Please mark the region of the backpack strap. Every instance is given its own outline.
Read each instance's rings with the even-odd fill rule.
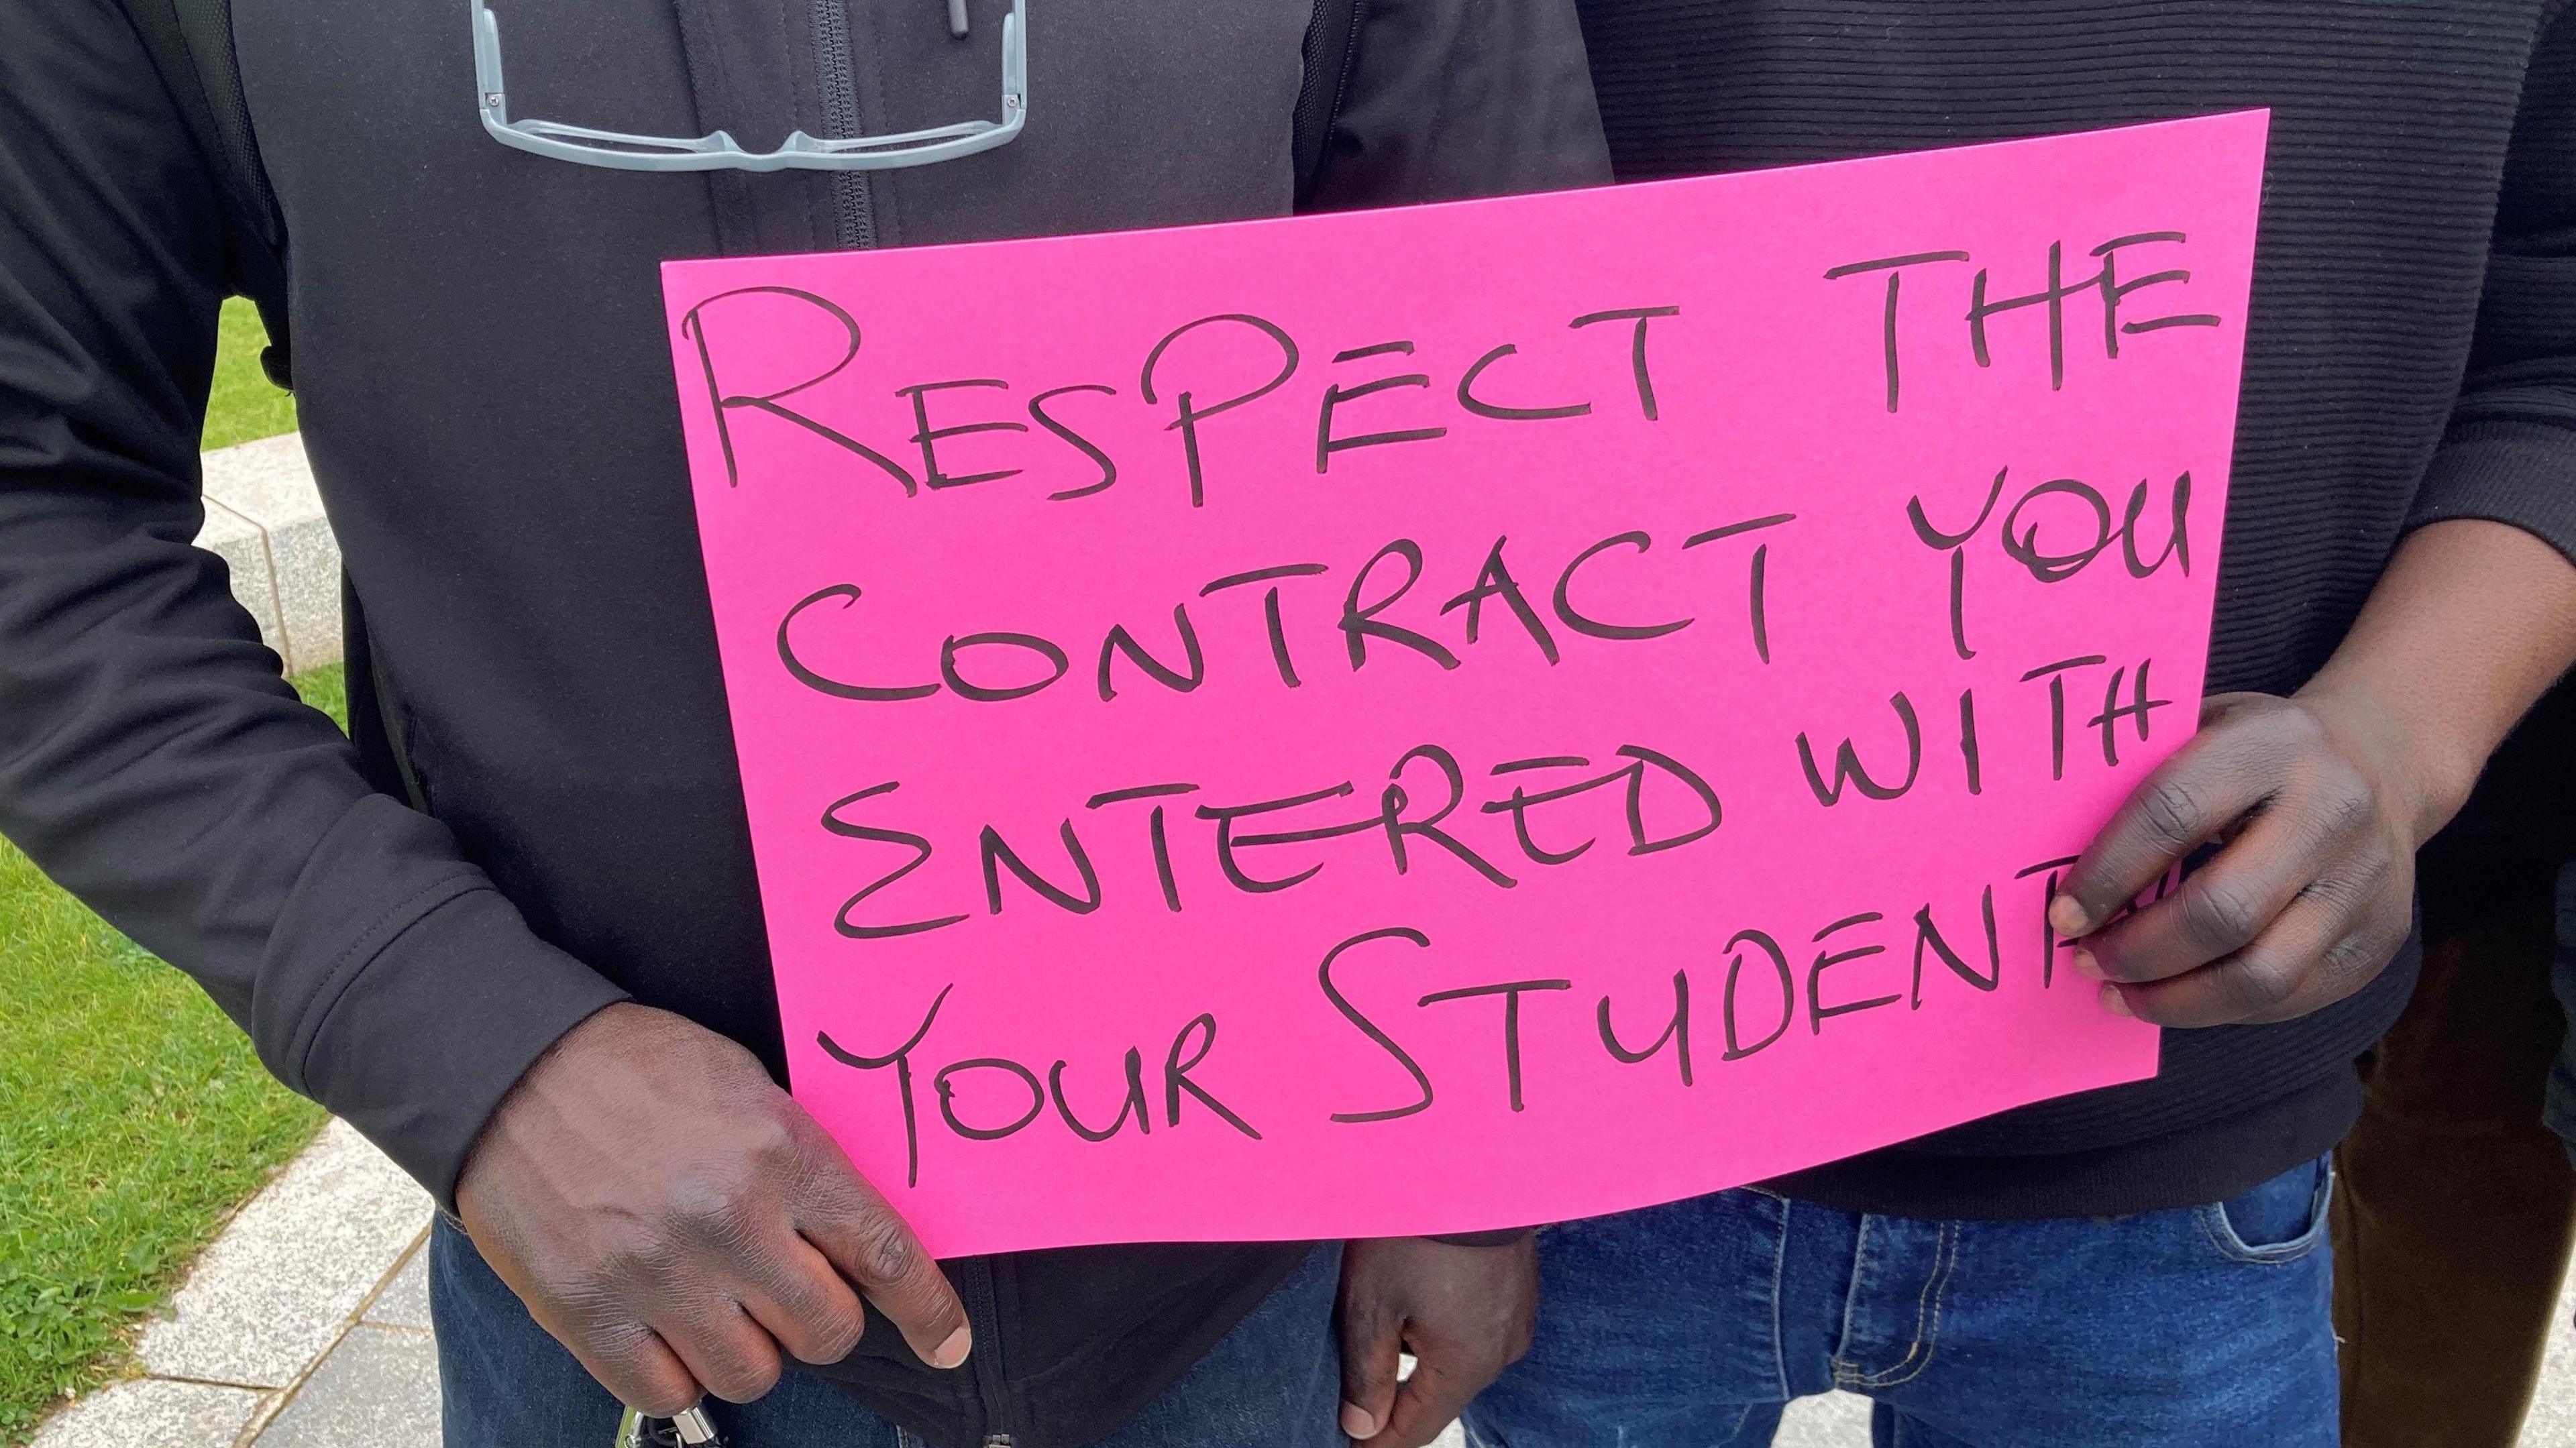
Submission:
[[[272,342],[262,358],[263,368],[280,387],[291,387],[291,349],[288,329],[286,224],[261,159],[241,83],[233,38],[230,0],[127,0],[126,8],[218,182],[227,232],[226,284],[258,306]]]
[[[1302,210],[1310,203],[1322,170],[1334,124],[1340,118],[1357,53],[1363,0],[1316,0],[1303,44],[1304,79],[1294,113],[1293,153],[1296,172],[1296,205]]]

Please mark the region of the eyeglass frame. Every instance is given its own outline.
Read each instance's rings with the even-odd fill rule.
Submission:
[[[1025,0],[1013,0],[1003,23],[1002,121],[978,120],[882,136],[824,139],[796,130],[774,152],[747,152],[722,128],[697,139],[641,136],[542,120],[509,120],[497,19],[484,0],[469,0],[473,26],[478,115],[485,132],[502,144],[543,157],[610,169],[653,172],[678,172],[732,169],[762,172],[790,169],[870,171],[936,164],[1004,146],[1021,134],[1027,115]],[[660,150],[617,149],[613,147],[656,147]]]

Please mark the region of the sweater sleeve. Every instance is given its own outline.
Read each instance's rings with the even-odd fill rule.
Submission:
[[[2535,49],[2507,159],[2479,315],[2459,399],[2418,492],[2408,525],[2466,518],[2498,521],[2530,531],[2576,561],[2576,21],[2563,6]]]
[[[187,971],[253,1038],[264,1064],[288,1085],[349,1119],[447,1203],[481,1123],[529,1063],[563,1032],[620,993],[596,972],[538,939],[442,825],[368,789],[348,740],[297,698],[230,591],[223,562],[192,545],[203,520],[197,447],[211,377],[225,243],[213,178],[118,0],[0,0],[0,298],[0,829],[54,878],[143,945]]]
[[[1370,0],[1363,5],[1345,76],[1322,79],[1340,101],[1308,209],[1327,210],[1520,193],[1609,183],[1612,172],[1573,0]]]

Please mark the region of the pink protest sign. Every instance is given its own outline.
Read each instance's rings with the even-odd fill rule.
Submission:
[[[2055,874],[2197,716],[2216,576],[2267,119],[2251,113],[1909,156],[1569,194],[1191,229],[882,252],[675,262],[664,276],[688,447],[796,1093],[942,1255],[1105,1241],[1343,1237],[1478,1229],[1602,1213],[1757,1180],[2029,1102],[2152,1074],[2157,1033],[2104,1012],[2041,918]]]

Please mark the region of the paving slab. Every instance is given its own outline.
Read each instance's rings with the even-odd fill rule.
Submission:
[[[78,1401],[48,1420],[33,1440],[32,1448],[230,1448],[261,1406],[262,1395],[256,1391],[201,1383],[141,1379],[117,1383]]]
[[[393,1280],[364,1312],[361,1320],[378,1325],[406,1327],[427,1330],[433,1326],[428,1296],[427,1251],[423,1248],[413,1251]]]
[[[145,1370],[154,1376],[266,1388],[290,1386],[334,1342],[361,1306],[424,1233],[432,1208],[427,1194],[346,1123],[334,1119],[313,1146],[249,1203],[208,1251],[172,1303],[171,1315],[147,1328],[137,1349]]]
[[[440,1448],[439,1384],[433,1339],[426,1331],[361,1324],[353,1328],[256,1439],[256,1448]]]
[[[1854,1394],[1837,1392],[1831,1394],[1797,1399],[1788,1405],[1773,1440],[1774,1448],[1870,1448],[1870,1400]]]

